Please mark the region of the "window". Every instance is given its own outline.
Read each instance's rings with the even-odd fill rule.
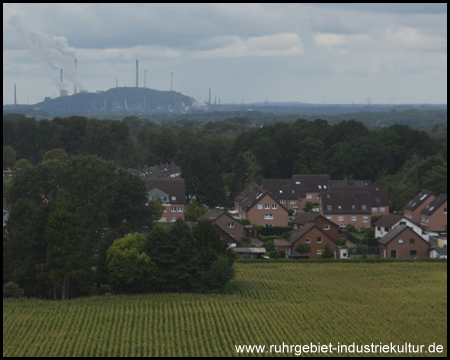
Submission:
[[[305,243],[311,243],[311,239],[310,238],[306,238],[305,241]]]
[[[379,226],[377,226],[377,231],[381,231],[381,227]]]
[[[172,217],[171,220],[173,222],[175,222],[177,218],[176,217]]]
[[[277,204],[272,204],[272,209],[277,209]]]
[[[343,216],[339,216],[338,219],[338,221],[344,221],[344,217]]]
[[[230,228],[234,228],[234,223],[228,223],[228,227]]]
[[[327,210],[332,210],[332,205],[327,205]]]
[[[166,201],[167,201],[167,197],[163,197],[163,200]]]
[[[232,234],[228,234],[233,238],[234,238],[234,234],[230,233]]]
[[[355,205],[352,205],[352,209],[355,210],[356,206],[355,208]]]
[[[273,214],[265,214],[265,219],[269,219],[269,220],[273,219]]]
[[[410,245],[414,245],[415,243],[415,239],[411,238],[413,239],[410,239]]]
[[[163,212],[167,212],[167,208],[165,206]]]
[[[285,202],[285,200],[279,200],[280,204],[284,204]]]
[[[265,209],[270,209],[270,204],[265,204]]]
[[[263,226],[268,227],[273,227],[273,224],[266,224]]]
[[[380,212],[385,212],[385,208],[384,207],[380,207]]]
[[[327,189],[327,185],[323,185],[324,189]]]
[[[417,251],[415,250],[410,250],[410,256],[417,256]]]
[[[447,214],[447,208],[444,208],[444,214]]]
[[[320,194],[317,194],[317,199],[320,199]]]
[[[366,223],[368,223],[368,217],[366,216],[363,217],[363,222]]]
[[[322,186],[320,185],[317,186],[319,187],[317,188],[322,189]]]
[[[263,205],[262,204],[258,204],[257,208],[259,209],[263,209]]]
[[[296,184],[299,185],[300,183],[300,181],[296,181]]]
[[[160,220],[160,221],[165,222],[166,222],[166,217],[162,217]]]
[[[377,212],[378,209],[376,207],[372,207],[372,212]]]
[[[332,217],[330,216],[327,217],[328,220],[332,221]]]
[[[295,205],[295,200],[289,200],[289,204],[291,205]]]
[[[366,205],[362,205],[362,210],[367,210],[367,206]]]
[[[280,190],[278,191],[281,193],[284,191]]]
[[[286,256],[289,257],[290,255],[290,248],[286,248]]]
[[[398,242],[399,244],[403,244],[403,239],[399,239]]]
[[[298,225],[296,223],[294,226],[294,229],[298,229]]]
[[[178,212],[183,212],[183,207],[178,207]]]
[[[176,207],[172,206],[174,207],[171,207],[171,211],[174,212],[176,212]]]
[[[299,203],[302,203],[302,199],[299,199]],[[295,200],[294,199],[294,201],[295,201]]]
[[[324,249],[318,249],[317,251],[317,255],[323,255],[324,251]]]
[[[317,243],[322,243],[322,237],[317,237]]]
[[[330,230],[330,225],[324,225],[324,230]]]
[[[313,197],[313,195],[311,194],[307,194],[306,197],[306,199],[312,199]]]
[[[352,216],[351,219],[351,221],[357,221],[357,217],[356,216]]]
[[[339,210],[343,208],[339,205],[338,208]]]
[[[172,201],[176,201],[176,197],[174,196],[172,196],[171,199]]]

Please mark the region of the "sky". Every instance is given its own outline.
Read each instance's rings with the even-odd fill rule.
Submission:
[[[17,84],[17,103],[34,104],[46,96],[57,97],[62,87],[72,94],[75,86],[90,91],[105,90],[117,86],[136,86],[136,59],[139,59],[139,85],[154,89],[164,91],[173,90],[195,98],[202,105],[208,98],[208,91],[222,103],[283,102],[292,101],[320,104],[364,104],[370,99],[371,104],[447,104],[447,4],[144,4],[17,4],[3,3],[3,104],[14,103],[14,84]],[[59,68],[63,68],[63,85],[60,81]],[[75,57],[78,65],[76,74],[73,66]]]

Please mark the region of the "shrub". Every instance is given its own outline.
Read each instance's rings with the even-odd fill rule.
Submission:
[[[290,231],[292,230],[292,228],[288,226],[284,227],[269,227],[259,226],[255,226],[255,228],[258,232],[259,235],[266,236],[274,235],[281,236],[282,233],[283,235],[283,232]]]
[[[334,258],[334,254],[329,245],[327,243],[324,248],[324,253],[323,251],[322,259],[332,259]]]
[[[3,285],[3,296],[4,298],[9,297],[17,297],[19,298],[23,296],[24,292],[24,290],[23,289],[19,287],[19,285],[13,282],[9,282]]]
[[[246,219],[242,219],[241,222],[242,225],[251,225],[251,224],[250,220]]]
[[[286,256],[284,251],[278,251],[280,254],[280,258],[285,259]]]
[[[272,259],[279,259],[281,257],[280,252],[276,250],[273,250],[269,252],[269,257]]]

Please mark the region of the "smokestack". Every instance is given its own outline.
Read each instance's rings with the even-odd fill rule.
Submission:
[[[211,104],[211,88],[209,88],[209,107]]]
[[[63,70],[64,69],[60,68],[60,81],[62,84],[63,80]]]
[[[74,61],[75,77],[75,82],[77,79],[77,60],[75,57]],[[74,89],[74,94],[77,94],[77,87],[75,84]]]
[[[136,87],[139,87],[138,82],[138,59],[136,59]]]
[[[14,86],[14,105],[18,104],[16,102],[16,83]]]

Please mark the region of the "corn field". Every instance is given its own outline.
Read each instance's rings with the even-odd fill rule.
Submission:
[[[298,344],[338,344],[405,343],[430,345],[434,343],[443,345],[445,351],[439,355],[447,356],[447,263],[347,263],[307,264],[291,263],[273,263],[235,264],[237,276],[228,286],[225,294],[154,294],[134,296],[117,295],[75,299],[66,301],[47,301],[35,299],[4,299],[3,304],[3,356],[237,356],[234,345],[247,344],[263,345]],[[263,355],[288,355],[267,353]]]

